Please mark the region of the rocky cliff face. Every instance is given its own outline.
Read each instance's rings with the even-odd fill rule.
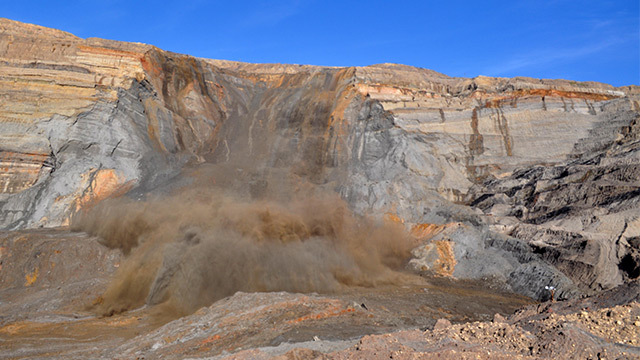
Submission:
[[[419,242],[411,264],[415,269],[461,278],[492,278],[530,297],[545,297],[544,285],[553,284],[567,297],[615,285],[638,276],[638,192],[640,181],[638,151],[638,88],[614,88],[606,84],[523,78],[453,78],[429,70],[390,64],[356,68],[338,68],[269,64],[252,64],[202,59],[163,51],[152,46],[95,39],[81,39],[64,32],[0,19],[0,164],[0,227],[7,229],[65,226],[75,212],[111,197],[143,198],[147,193],[167,191],[168,184],[183,182],[182,171],[206,164],[232,169],[217,183],[257,199],[279,192],[282,186],[320,188],[339,193],[358,214],[370,214],[404,224]]]
[[[605,103],[602,123],[590,130],[589,135],[576,144],[571,159],[552,166],[537,166],[521,169],[509,176],[484,183],[481,189],[477,189],[471,205],[483,210],[489,223],[497,230],[527,241],[533,249],[579,284],[589,293],[614,287],[640,276],[640,255],[638,246],[640,237],[639,213],[640,195],[640,146],[638,124],[637,101],[625,98]]]

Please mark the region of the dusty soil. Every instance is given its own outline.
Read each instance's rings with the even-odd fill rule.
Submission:
[[[550,302],[528,306],[507,318],[497,314],[492,321],[451,324],[448,320],[440,319],[432,330],[408,330],[379,335],[364,336],[356,343],[342,350],[326,351],[327,344],[307,343],[295,348],[266,348],[242,351],[225,358],[258,359],[266,358],[295,359],[404,359],[429,358],[453,359],[639,359],[640,355],[640,283],[634,282],[589,298],[559,302]]]
[[[379,334],[406,329],[431,329],[438,318],[445,318],[455,323],[491,319],[495,313],[509,314],[532,301],[524,297],[489,288],[485,284],[456,281],[444,278],[423,278],[416,276],[414,285],[348,289],[344,292],[330,294],[240,293],[201,309],[194,314],[172,321],[161,306],[144,308],[110,317],[101,317],[92,312],[91,307],[100,301],[101,295],[122,258],[118,251],[107,249],[94,237],[59,229],[10,232],[0,235],[0,280],[0,340],[3,350],[0,358],[45,358],[74,357],[80,358],[155,357],[212,356],[254,348],[309,342],[318,339],[332,350],[348,346],[364,335]]]
[[[146,307],[109,317],[101,317],[92,312],[92,305],[96,304],[122,258],[119,252],[105,248],[93,237],[60,229],[12,232],[0,234],[0,339],[2,359],[43,358],[201,358],[264,358],[279,357],[289,359],[335,358],[397,359],[423,357],[491,359],[500,358],[640,358],[640,284],[636,281],[592,297],[561,302],[534,303],[529,299],[500,290],[487,283],[456,281],[448,278],[416,277],[412,285],[349,289],[339,293],[326,294],[256,293],[239,293],[202,308],[193,314],[173,320],[162,306]]]

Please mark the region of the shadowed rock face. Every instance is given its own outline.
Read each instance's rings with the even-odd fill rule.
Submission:
[[[239,191],[249,198],[258,199],[278,193],[282,186],[320,188],[338,193],[357,214],[371,214],[405,224],[421,245],[414,253],[413,268],[461,278],[493,278],[528,296],[545,297],[543,286],[553,282],[562,296],[570,297],[590,289],[608,288],[637,275],[637,211],[638,171],[637,144],[638,88],[614,88],[606,84],[523,78],[453,78],[429,70],[391,64],[352,68],[335,68],[272,64],[253,64],[201,59],[163,51],[152,46],[95,39],[81,39],[63,32],[1,19],[0,28],[0,124],[0,162],[4,170],[0,175],[0,227],[7,229],[68,225],[73,214],[105,199],[125,195],[138,198],[151,192],[164,193],[174,184],[184,184],[183,170],[207,164],[231,170],[216,178],[216,185]],[[599,252],[574,242],[599,223],[588,218],[602,214],[616,214],[620,227],[598,226],[598,244],[614,241],[623,245],[599,247]],[[585,182],[553,182],[554,190],[541,193],[541,178],[584,178]],[[580,214],[570,226],[557,230],[549,222],[567,213]],[[561,259],[571,259],[597,270],[577,271]],[[504,222],[492,220],[499,215],[514,219]],[[591,154],[602,154],[598,163],[590,159]],[[420,232],[432,225],[441,230]],[[623,233],[617,241],[608,236]],[[593,267],[593,261],[607,263]]]

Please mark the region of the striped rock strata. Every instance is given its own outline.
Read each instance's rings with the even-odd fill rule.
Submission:
[[[453,277],[495,278],[526,295],[542,297],[542,283],[554,282],[567,297],[580,293],[572,281],[547,263],[522,240],[490,231],[482,211],[464,205],[487,191],[482,184],[511,176],[516,169],[562,164],[594,148],[606,146],[638,116],[638,87],[614,88],[606,84],[523,78],[453,78],[433,71],[392,64],[345,68],[268,64],[252,64],[202,59],[163,51],[152,46],[95,39],[81,39],[61,31],[0,19],[0,165],[0,226],[7,229],[67,225],[75,212],[103,199],[124,194],[140,197],[171,182],[185,168],[204,163],[233,168],[236,175],[219,185],[240,188],[250,197],[259,198],[278,191],[283,178],[297,186],[306,184],[338,192],[356,212],[390,217],[410,228],[431,224],[460,224],[438,235],[443,238],[423,237],[424,254],[445,254],[425,257],[415,266],[430,271],[441,270]]]

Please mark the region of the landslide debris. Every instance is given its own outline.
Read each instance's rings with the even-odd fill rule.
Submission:
[[[439,320],[432,330],[409,330],[380,335],[367,335],[346,349],[332,351],[308,344],[292,349],[285,347],[248,350],[231,355],[217,357],[221,359],[265,359],[269,358],[288,359],[398,359],[432,358],[451,359],[591,359],[613,358],[620,359],[634,359],[640,357],[640,285],[637,281],[590,298],[553,303],[549,302],[526,307],[512,316],[504,317],[497,314],[492,321],[455,324],[443,319]]]
[[[146,306],[108,317],[96,316],[95,307],[105,302],[104,289],[124,260],[118,250],[105,248],[93,237],[61,230],[29,230],[4,235],[0,240],[0,260],[2,264],[0,290],[0,340],[3,349],[0,358],[97,358],[176,358],[213,356],[261,347],[286,347],[301,343],[325,344],[327,351],[345,349],[365,334],[376,334],[411,328],[427,328],[433,326],[437,318],[446,318],[454,322],[485,320],[497,312],[506,316],[521,306],[532,303],[530,299],[495,289],[487,290],[482,283],[454,281],[442,278],[421,280],[413,284],[350,288],[339,293],[311,294],[297,294],[282,292],[239,292],[203,307],[192,314],[177,319],[174,310],[164,305]]]

